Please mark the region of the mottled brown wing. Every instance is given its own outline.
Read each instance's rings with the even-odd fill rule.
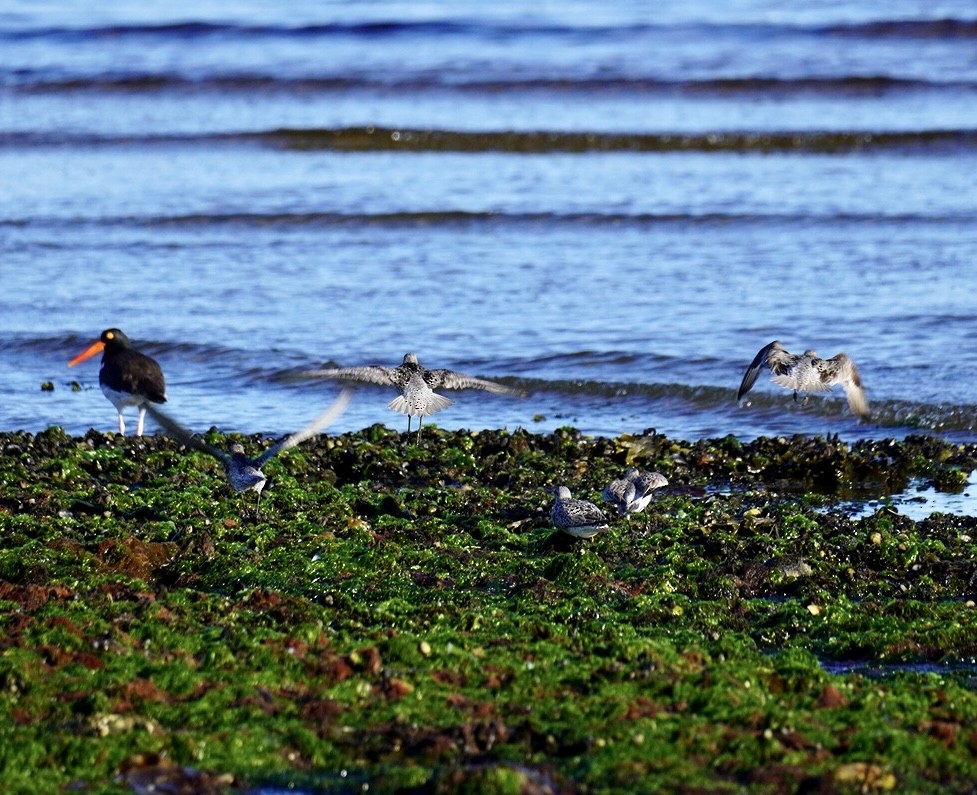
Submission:
[[[389,385],[398,386],[400,382],[398,378],[398,368],[392,368],[380,366],[356,366],[358,367],[334,368],[303,372],[302,375],[308,377],[318,377],[356,381],[381,385]]]
[[[478,389],[497,394],[522,395],[520,390],[488,380],[471,376],[445,369],[427,370],[424,381],[433,389],[441,388],[450,389]]]
[[[825,361],[826,366],[823,379],[831,385],[836,383],[841,384],[845,391],[849,406],[853,413],[862,418],[866,418],[870,415],[869,405],[862,384],[859,372],[854,362],[843,352]]]

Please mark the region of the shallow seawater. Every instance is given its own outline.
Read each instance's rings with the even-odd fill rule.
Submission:
[[[822,667],[829,673],[842,675],[855,674],[875,679],[880,679],[901,674],[932,674],[938,676],[953,676],[957,681],[966,682],[970,690],[977,690],[977,659],[962,662],[940,663],[921,662],[909,663],[884,663],[872,661],[822,661]]]
[[[957,492],[940,491],[930,482],[919,480],[912,483],[905,491],[891,495],[883,499],[859,501],[845,501],[831,506],[825,510],[840,511],[855,519],[871,515],[881,510],[892,510],[915,521],[922,521],[935,513],[973,516],[977,514],[977,472],[971,472],[963,489]]]
[[[286,12],[262,4],[119,3],[97,12],[68,0],[43,5],[17,0],[0,13],[0,249],[4,289],[0,299],[0,428],[38,431],[57,424],[74,434],[115,427],[115,413],[97,389],[97,363],[69,371],[64,364],[104,328],[118,326],[165,368],[171,413],[191,428],[283,434],[304,425],[339,389],[295,377],[322,365],[395,364],[410,350],[425,364],[503,380],[529,393],[522,402],[470,391],[430,421],[448,429],[521,427],[546,432],[566,424],[606,437],[653,428],[677,438],[838,433],[845,440],[929,433],[965,443],[977,434],[977,313],[971,288],[977,275],[977,69],[972,58],[975,18],[969,3],[906,1],[883,7],[853,0],[817,8],[787,8],[762,0],[720,9],[709,3],[623,4],[509,4],[293,3]],[[759,348],[775,338],[791,350],[845,351],[857,363],[873,410],[869,421],[853,418],[840,391],[799,402],[763,378],[741,404],[734,397],[744,370]],[[353,430],[378,422],[406,430],[403,418],[384,409],[391,391],[367,386],[333,430]]]

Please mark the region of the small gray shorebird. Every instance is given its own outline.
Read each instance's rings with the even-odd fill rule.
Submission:
[[[631,467],[623,478],[612,480],[605,489],[602,496],[604,501],[609,503],[617,509],[619,515],[625,515],[642,511],[650,503],[654,491],[668,485],[667,479],[661,474],[657,472],[641,472],[636,468]]]
[[[411,427],[411,417],[418,417],[417,441],[420,441],[423,417],[432,415],[452,405],[452,400],[434,392],[435,389],[478,389],[497,394],[522,396],[519,390],[488,380],[445,369],[429,369],[421,365],[414,353],[405,353],[402,364],[396,367],[389,367],[374,365],[327,369],[304,372],[303,376],[343,379],[397,387],[401,393],[388,404],[387,408],[408,416],[408,434]]]
[[[99,382],[102,392],[117,410],[119,435],[125,435],[124,408],[131,406],[138,406],[138,417],[136,431],[137,437],[142,435],[146,408],[149,403],[166,403],[164,376],[158,363],[152,358],[134,349],[128,337],[118,328],[103,330],[98,340],[68,362],[68,367],[73,367],[98,353],[103,352],[99,374]]]
[[[561,531],[577,538],[590,538],[608,527],[608,521],[599,507],[589,501],[572,498],[571,493],[568,487],[560,485],[550,490],[556,496],[551,511],[551,518],[554,525]]]
[[[826,392],[839,383],[845,391],[849,407],[853,413],[862,418],[869,417],[869,406],[856,365],[843,351],[828,359],[818,357],[816,351],[810,349],[801,354],[790,354],[776,339],[760,350],[745,372],[737,394],[737,400],[741,399],[754,385],[761,370],[767,367],[773,374],[772,381],[780,386],[793,391],[795,401],[799,393]]]
[[[150,416],[171,435],[185,445],[216,458],[223,466],[229,481],[236,492],[244,494],[248,491],[255,491],[257,495],[255,518],[260,517],[260,495],[268,479],[260,468],[272,457],[287,450],[316,435],[344,412],[351,396],[350,389],[343,389],[334,402],[310,423],[299,431],[284,438],[253,459],[246,455],[243,445],[236,443],[231,445],[230,454],[208,444],[159,409],[153,406],[146,407]]]

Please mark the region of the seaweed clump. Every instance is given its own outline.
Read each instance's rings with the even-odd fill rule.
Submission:
[[[849,445],[822,438],[673,440],[653,432],[613,439],[589,438],[568,427],[543,436],[520,431],[445,432],[429,427],[420,443],[376,425],[358,433],[319,438],[270,463],[260,521],[243,517],[215,462],[164,437],[66,436],[62,430],[0,435],[0,761],[10,791],[244,790],[257,786],[324,792],[611,792],[616,791],[969,792],[977,775],[977,607],[977,518],[936,514],[916,523],[890,506],[856,519],[837,507],[838,499],[885,499],[915,481],[952,485],[977,466],[977,449],[924,437]],[[670,483],[645,512],[616,520],[609,531],[582,543],[556,535],[549,522],[550,486],[560,482],[593,501],[629,464],[664,472]],[[244,440],[250,450],[269,443],[257,436]],[[211,429],[208,441],[230,441]]]

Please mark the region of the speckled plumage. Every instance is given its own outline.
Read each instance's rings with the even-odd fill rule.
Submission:
[[[447,369],[428,369],[420,364],[414,353],[406,353],[402,364],[396,367],[370,366],[325,369],[303,373],[305,376],[343,379],[397,387],[401,393],[388,404],[387,408],[408,416],[408,434],[411,426],[411,417],[418,416],[418,441],[420,437],[423,417],[429,416],[450,406],[454,401],[434,392],[435,389],[479,389],[497,394],[522,395],[519,390],[488,380],[470,376]]]
[[[827,359],[819,358],[815,350],[808,350],[803,354],[791,354],[776,340],[760,350],[745,372],[737,396],[738,401],[753,387],[761,370],[767,367],[773,374],[772,381],[785,388],[793,391],[795,399],[798,393],[828,392],[835,384],[840,384],[844,389],[850,409],[859,417],[865,418],[869,417],[869,408],[858,370],[852,360],[843,352]]]
[[[668,481],[664,476],[657,472],[641,472],[636,468],[630,468],[623,478],[613,480],[605,489],[603,493],[603,499],[614,506],[620,515],[625,515],[642,511],[651,501],[654,491],[667,485]]]
[[[565,486],[559,486],[554,489],[555,499],[551,511],[551,518],[554,525],[560,530],[572,536],[579,538],[589,538],[608,527],[608,522],[600,508],[588,501],[572,498],[570,490]]]
[[[147,406],[148,413],[169,433],[184,444],[212,456],[221,462],[230,483],[236,492],[254,491],[258,496],[256,507],[257,515],[261,493],[267,481],[261,467],[274,456],[289,449],[314,436],[342,414],[350,400],[350,390],[344,389],[332,404],[309,424],[299,431],[284,438],[253,459],[246,455],[243,445],[234,442],[230,449],[230,455],[206,443],[155,406]]]

